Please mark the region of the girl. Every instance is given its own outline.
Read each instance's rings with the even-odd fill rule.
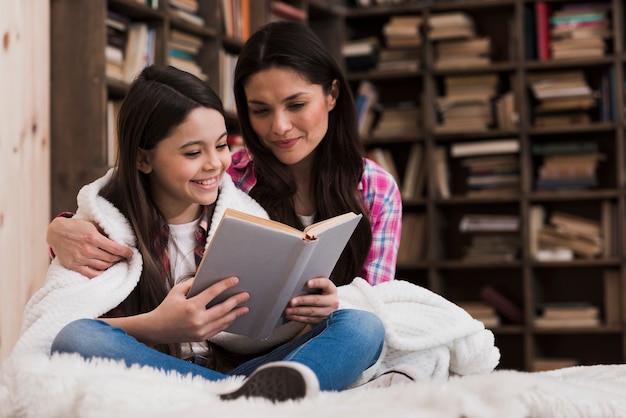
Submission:
[[[78,215],[94,212],[99,215],[87,220],[100,224],[110,237],[127,220],[136,238],[136,253],[125,262],[131,267],[123,275],[116,264],[109,274],[90,281],[67,269],[62,273],[76,281],[63,281],[61,287],[75,287],[79,300],[58,311],[54,309],[28,324],[17,347],[39,346],[57,353],[77,353],[86,358],[100,357],[123,361],[128,366],[139,365],[217,380],[233,375],[250,376],[237,392],[222,395],[226,400],[240,396],[262,396],[275,401],[303,397],[321,390],[341,390],[349,386],[366,369],[376,362],[382,350],[384,331],[381,321],[374,314],[357,310],[338,310],[337,287],[327,278],[313,278],[306,284],[320,293],[293,298],[285,313],[293,321],[282,327],[267,341],[261,343],[222,332],[237,318],[247,313],[247,308],[239,305],[248,299],[248,294],[240,293],[207,310],[207,302],[237,283],[237,278],[227,278],[192,298],[185,297],[192,283],[183,279],[193,275],[205,247],[226,207],[232,207],[262,216],[268,216],[249,196],[235,188],[226,171],[232,161],[227,145],[224,112],[218,96],[198,78],[172,67],[149,66],[132,83],[120,110],[118,127],[119,149],[117,166],[104,177],[80,190]],[[27,306],[26,318],[39,311],[58,295],[58,283],[53,282],[61,266],[54,262],[46,284]],[[229,354],[233,340],[249,359],[233,369],[220,367],[221,354]],[[39,344],[29,344],[27,340],[41,333],[34,330],[44,322],[47,338],[38,338]]]

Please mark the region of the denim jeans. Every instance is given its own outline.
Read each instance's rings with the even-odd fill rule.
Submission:
[[[311,368],[317,376],[322,390],[342,390],[349,386],[366,369],[376,362],[382,350],[384,338],[384,326],[377,316],[369,312],[350,309],[344,309],[335,311],[308,333],[295,340],[279,346],[269,353],[245,362],[227,374],[223,374],[188,361],[159,352],[138,341],[123,330],[96,319],[82,319],[72,322],[63,328],[56,337],[51,348],[52,353],[77,353],[86,358],[98,357],[124,361],[128,367],[133,365],[148,366],[167,371],[174,371],[184,375],[190,374],[210,380],[219,380],[232,375],[241,375],[248,376],[258,367],[269,362],[282,360],[299,362]]]

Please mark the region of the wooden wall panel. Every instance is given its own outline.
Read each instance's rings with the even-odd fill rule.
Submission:
[[[50,104],[50,63],[49,41],[50,2],[43,0],[1,0],[0,5],[0,363],[8,356],[19,334],[24,306],[28,299],[40,286],[44,278],[48,264],[47,246],[45,242],[46,227],[50,219]]]

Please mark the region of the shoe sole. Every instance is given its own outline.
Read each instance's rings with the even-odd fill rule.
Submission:
[[[273,402],[281,402],[289,400],[295,400],[303,398],[319,391],[319,385],[316,377],[312,371],[305,366],[295,363],[282,362],[278,363],[270,363],[257,369],[249,378],[245,380],[242,386],[234,392],[220,395],[221,400],[233,400],[242,397],[261,397],[269,400]]]

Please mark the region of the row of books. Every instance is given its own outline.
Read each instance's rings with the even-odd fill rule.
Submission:
[[[537,1],[534,6],[534,15],[529,15],[527,19],[534,19],[534,25],[536,29],[537,55],[538,60],[557,60],[577,58],[593,58],[605,56],[607,48],[607,42],[612,36],[608,14],[609,6],[606,2],[569,3],[558,5],[545,1]]]
[[[622,288],[619,270],[608,269],[604,271],[603,282],[603,296],[600,307],[585,301],[543,302],[538,305],[536,315],[533,315],[533,326],[540,328],[573,328],[596,327],[603,325],[609,326],[621,324],[621,315],[622,303],[620,295]],[[485,284],[479,289],[478,299],[461,301],[456,303],[476,319],[483,321],[486,327],[494,327],[503,324],[520,324],[524,322],[524,312],[519,302],[509,293],[491,284]]]
[[[370,147],[367,152],[367,157],[375,162],[393,176],[401,191],[402,198],[406,200],[416,199],[423,197],[426,179],[425,149],[423,143],[416,143],[411,145],[408,155],[407,161],[403,177],[401,178],[392,154],[390,149],[382,147]]]
[[[614,233],[617,220],[617,215],[615,204],[608,200],[603,200],[599,207],[600,214],[598,218],[592,218],[559,210],[548,212],[543,205],[532,205],[530,209],[529,222],[530,235],[529,240],[531,257],[539,261],[567,261],[577,258],[596,258],[600,257],[609,258],[616,255],[619,245],[616,234]]]
[[[133,22],[127,17],[108,10],[106,19],[107,31],[107,44],[105,48],[106,70],[106,77],[129,83],[146,66],[155,62],[156,44],[156,31],[145,22]],[[203,43],[203,39],[196,35],[176,29],[171,29],[167,43],[168,53],[166,63],[191,73],[204,80],[208,80],[208,76],[198,64],[198,55]]]
[[[549,142],[532,144],[532,153],[538,162],[538,166],[535,187],[538,192],[561,190],[585,190],[597,187],[597,170],[600,163],[605,160],[605,155],[599,152],[597,142],[593,141],[563,141],[559,142]]]
[[[245,41],[250,35],[250,0],[221,0],[223,32],[227,37],[239,39]]]
[[[456,142],[447,147],[441,145],[436,147],[434,157],[436,183],[439,197],[446,198],[450,196],[450,164],[454,167],[455,177],[464,178],[466,183],[461,192],[468,197],[503,196],[515,196],[520,191],[519,138],[504,138],[487,140]],[[536,167],[535,188],[538,193],[558,191],[587,190],[598,187],[597,170],[606,158],[605,154],[599,151],[597,141],[560,141],[558,142],[540,142],[532,144],[531,151]],[[461,186],[456,182],[457,187]]]
[[[449,148],[449,157],[447,148],[443,146],[436,147],[434,156],[436,185],[439,197],[444,198],[450,197],[450,178],[449,161],[459,168],[461,175],[465,180],[464,195],[468,197],[507,196],[516,196],[520,189],[520,179],[519,156],[520,145],[518,138],[503,138],[499,139],[460,142],[452,144]]]
[[[594,91],[587,82],[583,70],[571,70],[569,71],[562,71],[531,73],[528,76],[529,85],[535,101],[533,108],[535,126],[540,127],[566,126],[573,124],[588,124],[591,120],[590,111],[598,107],[598,92]]]
[[[127,17],[109,10],[106,19],[107,41],[105,48],[105,72],[107,77],[129,83],[145,66],[153,63],[155,59],[155,31],[144,22],[133,22]]]
[[[176,29],[172,29],[169,33],[167,63],[171,65],[191,73],[195,75],[199,78],[206,81],[210,78],[198,64],[198,55],[203,44],[202,38],[196,35]]]
[[[421,119],[421,110],[417,103],[412,101],[397,102],[392,105],[385,105],[379,102],[379,95],[377,86],[366,80],[360,82],[355,95],[359,134],[365,140],[371,139],[380,140],[385,140],[403,138],[415,138],[420,136],[422,123]]]

